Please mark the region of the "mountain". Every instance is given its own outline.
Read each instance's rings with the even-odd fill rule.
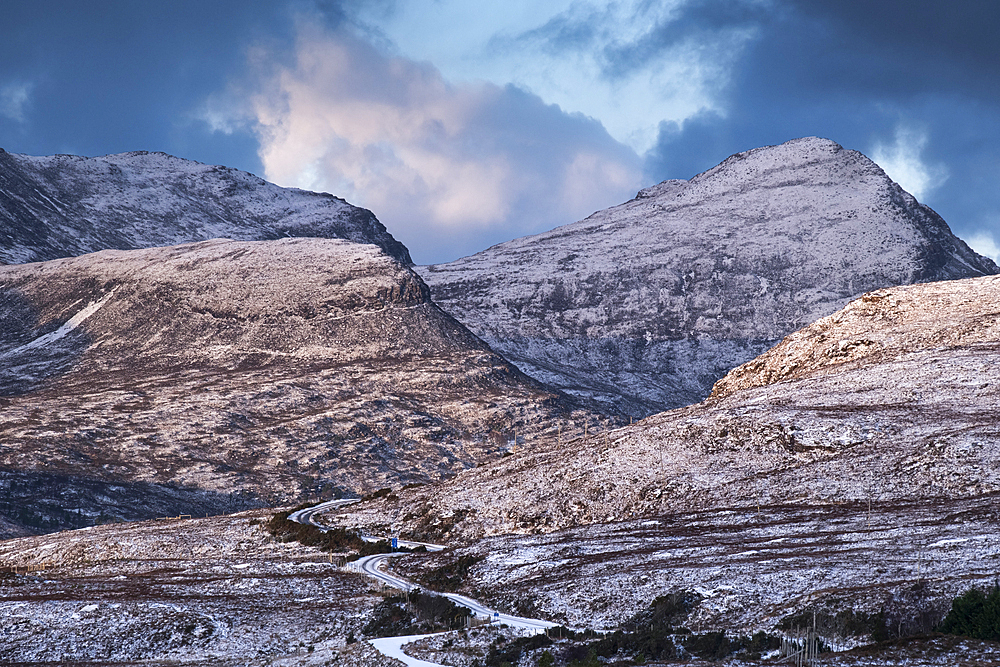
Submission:
[[[913,503],[927,506],[1000,493],[1000,392],[1000,276],[888,288],[868,294],[789,337],[769,353],[731,372],[717,384],[714,396],[703,403],[669,411],[607,433],[563,433],[561,441],[541,440],[524,448],[523,453],[465,473],[442,486],[402,492],[397,500],[358,507],[355,518],[375,530],[386,524],[423,536],[467,541],[485,535],[549,532],[569,527],[681,512],[785,505],[824,506]]]
[[[890,180],[879,167],[863,155],[825,139],[807,138],[737,154],[689,181],[671,180],[640,191],[635,199],[552,231],[507,242],[451,263],[418,268],[437,303],[529,375],[611,411],[643,416],[703,400],[722,374],[765,351],[788,334],[832,312],[863,293],[887,286],[996,274],[1000,269],[952,234],[945,221]]]
[[[571,413],[565,399],[522,374],[430,301],[427,288],[412,270],[376,247],[339,240],[301,238],[251,242],[220,239],[163,248],[103,251],[79,257],[0,267],[0,484],[6,487],[4,511],[12,523],[37,529],[72,524],[72,513],[84,524],[98,516],[131,518],[227,510],[343,491],[355,493],[439,479],[503,453],[512,437],[522,438]]]
[[[279,187],[247,173],[226,167],[206,165],[160,153],[136,152],[93,158],[64,155],[37,157],[9,153],[0,149],[0,263],[15,264],[80,255],[106,249],[132,249],[174,245],[222,237],[238,240],[268,240],[289,237],[341,238],[360,243],[373,243],[404,264],[412,264],[406,247],[392,237],[370,211],[355,207],[332,195]]]

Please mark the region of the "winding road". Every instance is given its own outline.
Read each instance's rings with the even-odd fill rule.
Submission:
[[[535,634],[558,625],[549,621],[519,617],[501,613],[465,596],[453,593],[441,593],[427,591],[447,598],[460,606],[470,609],[475,616]],[[348,568],[364,574],[392,587],[408,592],[420,586],[406,579],[386,572],[382,568],[389,559],[402,553],[368,555],[348,564]],[[415,635],[402,637],[388,637],[369,641],[373,646],[385,655],[396,659],[411,667],[441,667],[434,663],[415,659],[402,652],[401,646],[432,635]],[[311,525],[323,531],[331,529],[315,520],[314,516],[359,501],[355,499],[341,499],[322,503],[290,514],[289,519],[303,524]],[[441,545],[403,540],[396,542],[401,547],[413,548],[423,546],[429,551],[439,551],[445,548]],[[362,536],[364,540],[375,541],[386,539],[382,537]]]

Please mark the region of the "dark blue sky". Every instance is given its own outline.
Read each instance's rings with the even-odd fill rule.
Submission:
[[[421,263],[448,260],[526,233],[541,231],[627,199],[639,188],[667,178],[687,178],[738,151],[809,135],[827,137],[874,158],[896,180],[940,213],[957,232],[983,253],[996,255],[1000,234],[1000,52],[995,32],[1000,23],[1000,2],[954,2],[831,0],[631,0],[615,3],[510,0],[475,6],[458,0],[131,2],[0,2],[0,147],[16,153],[97,155],[132,150],[159,150],[192,159],[242,168],[283,184],[326,190],[372,209]]]

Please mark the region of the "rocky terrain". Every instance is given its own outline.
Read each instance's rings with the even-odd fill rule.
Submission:
[[[697,604],[685,621],[691,630],[765,628],[780,632],[781,621],[804,610],[818,610],[821,632],[838,651],[866,641],[861,628],[845,633],[845,610],[885,610],[897,631],[908,632],[940,614],[949,594],[975,584],[991,584],[1000,545],[992,527],[998,519],[992,498],[946,504],[860,507],[764,507],[760,511],[694,512],[656,519],[586,527],[539,536],[501,537],[443,553],[406,556],[401,568],[411,576],[425,576],[448,562],[472,558],[463,587],[512,609],[529,608],[548,617],[600,629],[625,624],[654,597],[675,590],[689,590]],[[0,542],[0,660],[6,664],[157,665],[270,665],[386,667],[397,664],[376,652],[361,634],[381,596],[367,581],[329,562],[329,555],[292,543],[276,543],[262,527],[270,512],[257,510],[236,515],[110,525]],[[990,664],[1000,652],[995,643],[936,637],[824,655],[823,665],[916,665]],[[439,636],[408,649],[408,653],[443,664],[468,665],[503,637],[508,641],[518,634],[487,627]],[[559,656],[569,645],[558,641],[551,650]],[[864,571],[869,574],[865,586],[852,585]],[[763,664],[736,659],[724,664]]]
[[[341,238],[360,243],[373,243],[404,264],[411,263],[407,248],[393,238],[370,211],[355,207],[332,195],[279,187],[250,174],[226,167],[206,165],[160,153],[134,152],[94,158],[64,155],[38,157],[8,153],[0,149],[0,264],[26,263],[85,254],[105,249],[130,249],[166,246],[223,237],[238,240],[264,240],[291,237]]]
[[[993,528],[998,517],[995,496],[957,501],[838,505],[779,505],[748,509],[684,512],[626,522],[585,526],[541,535],[491,537],[458,549],[426,555],[408,555],[393,561],[393,569],[415,579],[433,580],[435,573],[465,563],[460,590],[506,610],[551,619],[571,627],[611,630],[626,626],[659,596],[686,592],[694,604],[682,624],[693,632],[718,631],[749,636],[759,631],[780,635],[788,619],[817,612],[817,627],[827,644],[842,650],[871,642],[876,626],[890,637],[928,631],[948,613],[953,598],[973,585],[990,589],[1000,560],[1000,537]],[[882,612],[884,618],[848,626],[849,614],[876,616]]]
[[[360,577],[342,571],[313,549],[275,542],[261,526],[267,511],[207,516],[347,493],[370,496],[320,518],[326,523],[448,544],[444,552],[399,557],[392,567],[432,588],[443,583],[508,612],[599,630],[636,626],[657,596],[677,593],[692,601],[683,621],[692,632],[783,633],[815,614],[825,643],[845,652],[823,660],[839,665],[997,664],[997,645],[937,637],[902,641],[874,652],[864,647],[877,627],[891,638],[933,628],[958,592],[994,583],[1000,551],[996,500],[1000,495],[1000,364],[1000,275],[865,157],[824,140],[804,139],[736,155],[705,174],[644,189],[635,200],[552,232],[510,242],[448,265],[412,270],[407,253],[370,214],[333,197],[279,188],[239,172],[142,152],[99,158],[0,156],[0,379],[0,538],[99,524],[94,528],[0,541],[0,662],[103,664],[387,665],[392,662],[356,638],[380,598]],[[427,640],[413,650],[424,658],[464,666],[513,637],[508,630],[482,630]],[[598,415],[518,370],[431,300],[432,293],[454,315],[534,375],[606,411]],[[563,642],[552,649],[565,665],[571,652]],[[176,517],[123,525],[122,519]]]
[[[217,240],[165,248],[101,252],[76,258],[0,267],[0,443],[0,484],[5,484],[7,535],[18,525],[36,530],[103,520],[223,511],[343,492],[359,493],[439,479],[501,454],[523,438],[571,414],[566,401],[516,370],[430,301],[425,284],[409,269],[374,246],[326,239],[286,239],[260,242]]]
[[[339,665],[344,667],[394,664],[364,642],[352,643],[381,597],[365,580],[330,563],[327,555],[294,543],[276,543],[260,525],[267,513],[252,513],[203,519],[175,519],[99,527],[0,542],[0,660],[4,664],[153,664],[223,666],[234,665]]]
[[[642,190],[633,200],[545,233],[510,241],[452,263],[419,268],[436,302],[529,375],[616,412],[642,416],[701,401],[724,373],[762,353],[790,333],[838,309],[860,294],[887,286],[997,274],[997,265],[970,250],[935,212],[915,200],[866,157],[825,139],[808,138],[740,153],[688,181],[673,180]]]
[[[693,631],[772,632],[816,614],[825,643],[844,650],[871,642],[872,619],[891,636],[930,630],[945,616],[954,597],[972,586],[987,588],[994,584],[1000,547],[995,529],[1000,480],[997,448],[997,358],[1000,333],[1000,276],[896,287],[872,292],[788,338],[771,352],[731,372],[704,403],[663,413],[611,431],[563,432],[558,442],[529,443],[518,454],[463,473],[451,481],[352,506],[322,520],[450,541],[459,548],[422,557],[406,556],[393,567],[410,578],[449,585],[507,611],[583,626],[613,628],[631,620],[660,595],[688,592],[698,599],[685,624]],[[995,664],[996,646],[933,642],[893,645],[887,654],[863,648],[830,659],[832,664]]]
[[[416,534],[464,539],[513,533],[544,533],[573,526],[700,509],[798,503],[826,505],[847,502],[931,501],[970,498],[1000,492],[999,364],[1000,336],[1000,276],[890,288],[873,292],[791,337],[770,353],[720,380],[717,396],[703,403],[649,417],[633,425],[601,434],[564,433],[561,442],[524,447],[521,454],[467,472],[445,486],[408,491],[395,501],[356,506],[351,519],[367,523],[403,525]]]

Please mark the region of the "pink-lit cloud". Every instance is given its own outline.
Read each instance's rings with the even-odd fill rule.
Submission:
[[[579,114],[569,114],[518,88],[481,82],[459,83],[447,82],[433,66],[385,53],[352,32],[301,25],[292,62],[267,70],[251,109],[261,142],[260,155],[268,179],[280,184],[333,193],[372,210],[412,251],[417,261],[440,261],[482,248],[484,234],[499,241],[577,220],[600,208],[624,201],[644,185],[640,159],[634,151],[611,138],[599,122]]]

